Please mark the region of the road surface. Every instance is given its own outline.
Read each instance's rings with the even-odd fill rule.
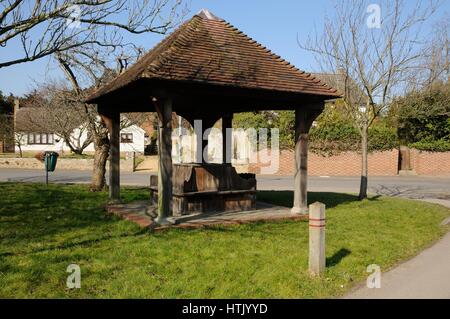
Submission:
[[[398,196],[418,199],[425,198],[450,199],[450,177],[429,177],[407,176],[395,176],[391,177],[369,177],[369,192],[375,194],[394,196]],[[359,188],[359,177],[309,177],[309,191],[336,192],[357,193]],[[45,170],[7,169],[0,168],[0,181],[33,182],[45,182]],[[267,176],[257,175],[258,189],[263,190],[293,190],[293,177],[287,176]],[[53,173],[50,173],[49,181],[53,183],[90,183],[91,171],[83,171],[57,170]],[[121,172],[121,185],[131,185],[148,186],[150,172],[146,171],[139,171],[134,173],[126,172]]]

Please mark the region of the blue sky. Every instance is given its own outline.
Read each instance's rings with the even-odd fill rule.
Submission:
[[[188,18],[203,8],[206,8],[216,15],[226,20],[245,33],[301,69],[309,71],[317,70],[314,60],[310,54],[301,50],[297,42],[297,37],[301,40],[306,40],[307,36],[314,31],[315,26],[320,30],[325,14],[332,11],[332,0],[201,0],[192,0],[190,5],[191,11]],[[60,70],[53,65],[47,57],[41,60],[0,69],[0,90],[4,93],[12,93],[16,95],[21,95],[32,89],[36,83],[45,81],[49,79],[62,77]],[[149,49],[162,39],[162,35],[149,34],[138,37],[133,37],[133,41]],[[4,48],[0,48],[0,53],[4,56],[16,54],[21,49],[14,45]],[[443,10],[449,11],[450,5],[450,0],[444,0]]]

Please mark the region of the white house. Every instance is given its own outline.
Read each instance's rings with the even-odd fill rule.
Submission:
[[[27,116],[32,116],[32,108],[26,107],[18,110],[16,115],[18,119],[15,124],[15,131],[16,141],[15,151],[20,153],[20,149],[24,152],[54,151],[60,153],[68,153],[71,151],[69,146],[65,143],[63,138],[54,132],[44,132],[48,130],[42,128],[43,126],[34,125],[27,120]],[[136,125],[132,125],[122,129],[120,133],[120,152],[133,152],[144,153],[145,143],[145,131],[140,127]],[[81,124],[72,131],[71,136],[71,140],[72,144],[78,146],[83,145],[87,139],[87,125]],[[95,151],[93,143],[90,143],[84,150],[85,153],[92,153]]]

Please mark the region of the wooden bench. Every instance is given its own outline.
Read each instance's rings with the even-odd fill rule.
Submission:
[[[172,204],[174,216],[186,215],[199,212],[214,212],[237,211],[251,210],[256,208],[256,179],[254,174],[238,174],[233,166],[225,164],[175,164],[173,167],[173,185]],[[151,176],[150,182],[151,196],[152,202],[156,204],[158,196],[158,176]]]

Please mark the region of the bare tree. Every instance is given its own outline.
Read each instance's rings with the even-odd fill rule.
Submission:
[[[410,77],[410,91],[418,91],[424,88],[432,89],[435,84],[444,83],[450,80],[450,64],[449,57],[450,43],[449,38],[450,29],[449,14],[446,14],[444,18],[436,23],[433,27],[429,43],[427,43],[424,50],[423,49],[424,54],[417,68]]]
[[[130,64],[140,56],[142,50],[128,51],[126,55],[122,52],[114,58],[108,53],[103,55],[98,52],[86,49],[82,50],[78,48],[56,56],[58,62],[72,86],[71,94],[65,96],[65,101],[69,104],[80,105],[83,112],[83,116],[86,120],[87,128],[95,147],[94,164],[91,185],[91,191],[103,190],[105,183],[106,163],[109,156],[110,144],[108,129],[93,105],[86,104],[84,101],[89,93],[112,79],[120,72],[124,71],[123,65]],[[143,113],[137,114],[127,113],[122,115],[120,125],[121,129],[136,124],[140,124],[146,120],[149,114]],[[76,75],[81,77],[85,76],[91,85],[88,89],[83,89]],[[116,70],[109,67],[111,60],[118,61]],[[123,56],[126,56],[127,62],[124,62]]]
[[[0,0],[0,47],[5,47],[12,44],[22,48],[22,53],[16,57],[4,59],[0,59],[0,68],[20,63],[36,60],[50,55],[85,46],[95,46],[101,49],[106,47],[113,48],[124,44],[123,33],[141,34],[150,32],[163,34],[171,28],[185,11],[181,8],[182,0],[38,0],[34,1],[22,0]]]
[[[21,125],[30,124],[34,129],[44,132],[51,132],[59,136],[70,149],[72,153],[81,154],[92,142],[92,138],[87,129],[87,119],[82,103],[74,103],[73,90],[61,83],[52,82],[47,84],[39,86],[24,98],[21,102],[22,107],[26,107],[28,112],[21,112]]]
[[[418,0],[412,7],[410,2],[408,7],[404,0],[383,0],[380,5],[371,4],[370,1],[350,0],[348,1],[335,1],[334,14],[325,18],[323,33],[316,32],[305,44],[299,43],[301,47],[313,53],[318,63],[324,72],[340,73],[344,106],[361,136],[362,166],[359,199],[367,198],[368,168],[368,129],[379,115],[385,112],[393,98],[404,91],[407,84],[408,75],[416,66],[423,54],[423,42],[421,29],[423,25],[435,11],[437,6],[432,0],[425,4]]]
[[[70,94],[66,94],[64,104],[79,105],[83,111],[83,115],[87,120],[87,128],[95,146],[95,156],[91,190],[102,190],[105,184],[105,169],[109,151],[109,141],[108,132],[94,107],[83,103],[89,91],[104,84],[117,74],[113,65],[119,65],[119,72],[124,70],[132,61],[142,53],[142,49],[136,47],[125,39],[125,34],[165,33],[176,25],[187,12],[182,0],[38,0],[33,3],[26,0],[0,0],[0,47],[17,44],[22,48],[22,56],[0,60],[0,68],[49,56],[53,56],[71,84]]]
[[[0,90],[0,153],[5,152],[11,151],[11,146],[14,147],[14,142],[13,144],[14,137],[13,131],[14,123],[13,125],[14,109],[14,97],[11,95],[5,98]]]

